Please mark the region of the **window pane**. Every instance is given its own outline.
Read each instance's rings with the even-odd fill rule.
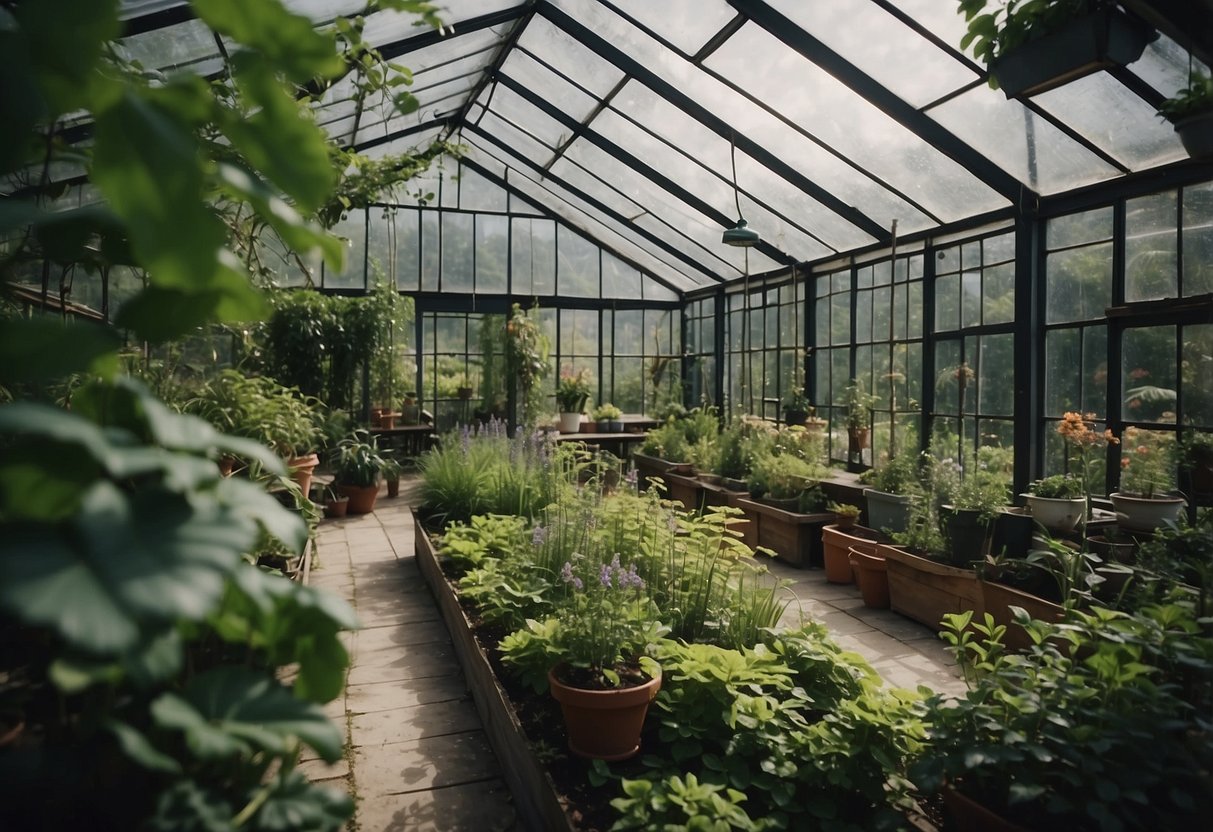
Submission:
[[[1190,296],[1213,292],[1213,182],[1198,186],[1183,188],[1183,295]]]
[[[1124,419],[1131,421],[1150,421],[1169,422],[1175,420],[1176,394],[1175,351],[1176,328],[1172,326],[1133,328],[1125,331],[1123,342],[1123,365]]]
[[[1184,423],[1213,428],[1213,324],[1187,326],[1183,328],[1183,359],[1182,370]]]
[[[1126,201],[1126,239],[1125,243],[1126,269],[1126,301],[1150,300],[1177,296],[1177,200],[1175,192],[1167,192]]]
[[[476,243],[475,261],[476,279],[476,291],[481,292],[505,293],[507,285],[508,234],[508,221],[507,217],[481,214],[475,217]]]
[[[1112,244],[1106,243],[1049,254],[1046,266],[1046,280],[1047,302],[1046,320],[1050,323],[1064,321],[1102,318],[1111,301]]]
[[[443,291],[469,292],[473,287],[473,215],[444,212],[442,216],[442,247],[441,287]]]

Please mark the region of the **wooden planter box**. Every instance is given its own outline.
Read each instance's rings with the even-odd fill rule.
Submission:
[[[839,529],[835,523],[822,527],[822,552],[827,581],[834,583],[853,583],[854,577],[849,558],[849,552],[851,547],[871,555],[876,553],[877,542],[872,531],[858,525],[846,530]]]
[[[771,549],[783,560],[797,567],[819,566],[823,564],[821,536],[821,530],[836,519],[833,513],[804,514],[788,511],[747,498],[741,498],[737,501],[742,508],[756,516],[758,545]]]
[[[667,497],[671,500],[681,503],[688,512],[697,512],[701,510],[703,505],[703,489],[705,484],[692,474],[676,474],[670,470],[661,475],[667,486]]]
[[[693,470],[693,466],[689,463],[675,463],[656,457],[649,456],[635,451],[632,455],[634,464],[638,473],[639,487],[643,490],[649,488],[653,480],[659,479],[665,482],[664,477],[665,473],[690,474]]]
[[[474,636],[470,624],[459,603],[458,596],[441,571],[433,544],[423,527],[421,517],[414,511],[416,559],[421,572],[436,598],[489,742],[500,763],[504,779],[509,787],[523,828],[572,831],[574,828],[558,799],[556,789],[547,772],[534,753],[511,704]]]
[[[876,553],[886,557],[891,609],[938,631],[943,614],[974,610],[977,615],[981,615],[983,608],[977,576],[974,570],[954,567],[912,554],[898,547],[880,544]]]
[[[1063,617],[1063,609],[1060,605],[1007,585],[995,582],[979,581],[979,590],[982,600],[983,611],[990,614],[997,623],[1007,626],[1004,642],[1011,649],[1024,650],[1031,646],[1032,642],[1024,629],[1016,623],[1010,609],[1011,605],[1023,608],[1033,619],[1051,622],[1060,622]]]

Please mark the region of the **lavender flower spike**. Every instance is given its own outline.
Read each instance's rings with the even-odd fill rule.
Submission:
[[[532,536],[532,542],[533,546],[538,547],[543,545],[547,536],[547,529],[541,525],[535,525]]]
[[[600,570],[599,578],[601,585],[605,588],[609,588],[612,586],[610,569],[608,565],[604,564]]]
[[[573,574],[571,562],[566,561],[561,570],[560,576],[562,581],[565,583],[572,583],[576,580],[576,576]]]

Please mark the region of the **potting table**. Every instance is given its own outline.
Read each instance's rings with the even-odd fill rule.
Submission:
[[[370,434],[377,438],[381,450],[390,450],[401,462],[414,460],[429,448],[434,429],[432,425],[426,424],[397,426],[390,428],[369,428]]]

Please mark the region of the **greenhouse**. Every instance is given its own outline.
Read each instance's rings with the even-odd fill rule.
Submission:
[[[279,830],[328,829],[1149,830],[1197,827],[1213,801],[1213,5],[1186,0],[147,0],[0,0],[0,803],[0,829]]]

